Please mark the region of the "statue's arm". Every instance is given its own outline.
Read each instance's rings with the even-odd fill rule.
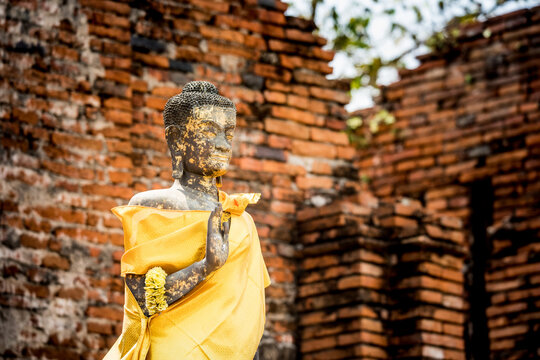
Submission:
[[[230,222],[227,222],[221,225],[221,217],[222,213],[221,204],[218,204],[216,208],[210,215],[208,222],[208,227],[206,245],[206,254],[205,258],[183,269],[167,275],[165,283],[165,297],[166,301],[169,306],[187,294],[209,275],[213,271],[217,269],[223,265],[227,259],[228,255],[228,237]],[[126,284],[134,296],[144,314],[148,316],[150,315],[146,305],[145,282],[146,276],[138,274],[126,274]]]
[[[165,297],[166,301],[169,306],[181,298],[192,290],[196,286],[205,279],[208,273],[206,263],[204,259],[176,272],[168,275],[165,282]],[[146,316],[150,315],[146,305],[146,294],[144,289],[145,285],[146,275],[130,274],[126,274],[126,284],[134,296],[141,309]]]

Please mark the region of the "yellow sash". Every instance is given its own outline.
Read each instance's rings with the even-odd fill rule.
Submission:
[[[164,311],[148,318],[144,316],[135,299],[126,286],[125,293],[124,319],[122,334],[107,354],[104,360],[183,359],[253,359],[264,330],[265,316],[264,288],[271,283],[263,259],[256,229],[251,216],[244,211],[246,206],[257,201],[258,197],[253,194],[238,194],[230,195],[220,192],[220,200],[224,210],[232,214],[229,238],[229,255],[225,264],[214,272],[189,293]],[[125,251],[121,263],[122,276],[128,273],[145,274],[151,267],[160,266],[169,274],[204,258],[206,242],[206,233],[209,211],[191,211],[163,210],[140,206],[120,206],[111,210],[121,219],[123,225]]]

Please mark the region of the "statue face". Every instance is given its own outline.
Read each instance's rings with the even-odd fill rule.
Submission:
[[[192,114],[188,119],[181,147],[182,149],[182,161],[184,170],[200,175],[216,177],[226,173],[232,153],[232,140],[236,124],[235,109],[224,108],[212,105],[206,105],[193,108]]]

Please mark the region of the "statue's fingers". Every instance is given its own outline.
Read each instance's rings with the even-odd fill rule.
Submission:
[[[229,234],[231,222],[231,218],[230,218],[225,222],[223,224],[223,235],[226,236]]]
[[[211,211],[208,219],[208,225],[210,225],[214,216],[215,216],[216,210],[217,209],[215,209]]]
[[[217,232],[221,230],[221,225],[220,227],[221,222],[222,210],[221,203],[218,203],[215,208],[210,215],[208,227],[210,228],[211,227],[213,232]]]
[[[216,209],[213,209],[210,214],[208,219],[207,230],[210,233],[214,231],[214,220],[216,213]]]

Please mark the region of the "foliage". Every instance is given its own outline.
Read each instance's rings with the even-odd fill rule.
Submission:
[[[373,136],[379,132],[382,127],[389,126],[395,123],[395,117],[385,109],[382,109],[371,116],[365,119],[359,116],[352,117],[347,120],[347,127],[345,131],[349,138],[350,143],[355,145],[360,148],[365,148],[370,144]]]
[[[519,3],[523,5],[535,4],[533,0],[397,0],[392,1],[388,0],[289,0],[293,4],[302,1],[309,1],[310,14],[306,16],[312,19],[330,40],[334,50],[345,54],[354,60],[357,73],[351,80],[351,88],[355,89],[367,86],[377,88],[379,83],[381,71],[386,68],[397,69],[404,67],[404,60],[407,55],[417,53],[419,48],[435,52],[450,52],[455,46],[463,25],[487,18],[507,3]],[[396,49],[404,49],[390,58],[384,55],[389,51],[380,48],[381,34],[374,34],[374,28],[380,28],[381,21],[387,25],[383,39],[391,39]],[[375,19],[379,25],[372,26]],[[489,37],[489,31],[484,36]],[[320,13],[321,9],[326,12]]]
[[[533,0],[378,0],[309,0],[310,13],[307,17],[314,21],[329,40],[333,50],[346,55],[353,60],[356,73],[351,79],[351,89],[368,88],[376,91],[379,86],[381,74],[385,69],[399,69],[404,67],[405,61],[420,50],[446,54],[450,54],[456,47],[464,25],[483,20],[510,3],[525,5],[535,4]],[[367,119],[353,117],[348,120],[346,132],[351,143],[359,147],[367,147],[381,126],[389,126],[395,121],[394,117],[384,109]],[[482,35],[487,38],[491,36],[491,31],[487,28]],[[385,29],[385,34],[375,33],[374,29]],[[474,80],[467,74],[465,82],[470,83]],[[307,0],[287,0],[292,4]],[[392,49],[385,47],[389,39]],[[395,135],[398,129],[392,129]],[[381,27],[381,23],[388,25]]]

